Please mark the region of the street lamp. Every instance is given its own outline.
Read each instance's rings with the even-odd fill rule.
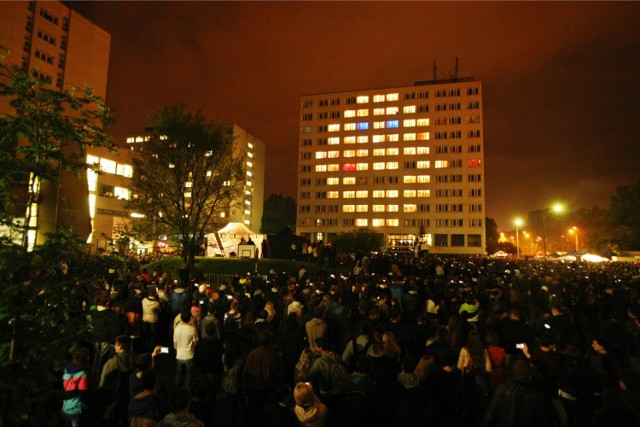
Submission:
[[[578,230],[576,226],[573,226],[572,228],[568,230],[569,233],[575,235],[575,242],[576,252],[578,252],[579,248],[578,234]]]
[[[516,254],[517,258],[520,258],[520,254],[519,237],[519,228],[523,225],[523,221],[521,218],[517,218],[513,221],[516,227]]]

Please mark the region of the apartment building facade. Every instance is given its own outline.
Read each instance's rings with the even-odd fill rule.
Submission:
[[[322,240],[328,242],[338,233],[364,229],[384,234],[390,250],[414,250],[417,242],[432,253],[451,254],[483,254],[485,250],[484,144],[481,82],[472,78],[453,79],[418,82],[411,86],[308,95],[301,97],[297,195],[297,232],[306,236],[312,241]]]
[[[15,65],[31,72],[33,76],[45,81],[54,89],[64,90],[71,84],[81,88],[86,86],[92,88],[95,94],[104,98],[106,93],[110,46],[110,34],[58,1],[13,1],[0,3],[0,45],[9,50],[4,56],[4,63]],[[86,238],[91,234],[87,181],[62,171],[57,182],[43,182],[36,203],[30,207],[32,214],[28,232],[30,245],[42,243],[44,234],[53,231],[60,225],[71,226],[75,233]],[[7,99],[0,99],[0,112],[12,113]]]

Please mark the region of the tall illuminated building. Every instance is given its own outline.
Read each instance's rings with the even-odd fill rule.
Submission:
[[[388,248],[412,250],[417,240],[427,244],[431,253],[452,254],[483,254],[485,250],[484,144],[483,140],[482,83],[472,78],[451,79],[417,82],[411,86],[309,95],[301,97],[297,197],[297,231],[313,241],[322,240],[329,243],[336,234],[365,228],[385,235]]]
[[[0,3],[0,45],[10,50],[4,59],[5,63],[16,65],[45,81],[54,89],[66,89],[69,83],[80,88],[87,86],[104,99],[106,92],[110,45],[110,34],[58,1],[13,1]],[[29,226],[30,243],[42,243],[44,233],[53,231],[60,225],[70,225],[75,233],[85,238],[91,234],[87,181],[62,171],[57,183],[44,182],[40,190],[37,205],[32,206],[33,217]],[[0,99],[0,112],[11,112],[6,99]]]

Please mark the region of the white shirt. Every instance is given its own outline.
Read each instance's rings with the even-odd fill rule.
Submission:
[[[181,322],[175,329],[173,338],[175,350],[177,351],[176,356],[176,360],[188,360],[193,358],[196,344],[198,340],[198,334],[196,328],[190,325]]]

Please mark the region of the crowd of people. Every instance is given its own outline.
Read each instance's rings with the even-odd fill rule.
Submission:
[[[96,294],[96,303],[89,315],[94,331],[94,347],[76,349],[62,379],[65,395],[63,410],[69,425],[294,426],[568,426],[638,426],[640,421],[640,265],[629,263],[569,263],[529,260],[497,260],[479,257],[425,257],[359,254],[355,271],[347,275],[324,272],[310,276],[306,271],[274,272],[266,276],[238,275],[231,281],[212,287],[184,269],[178,279],[169,281],[161,271],[143,272],[127,281],[112,284]]]

